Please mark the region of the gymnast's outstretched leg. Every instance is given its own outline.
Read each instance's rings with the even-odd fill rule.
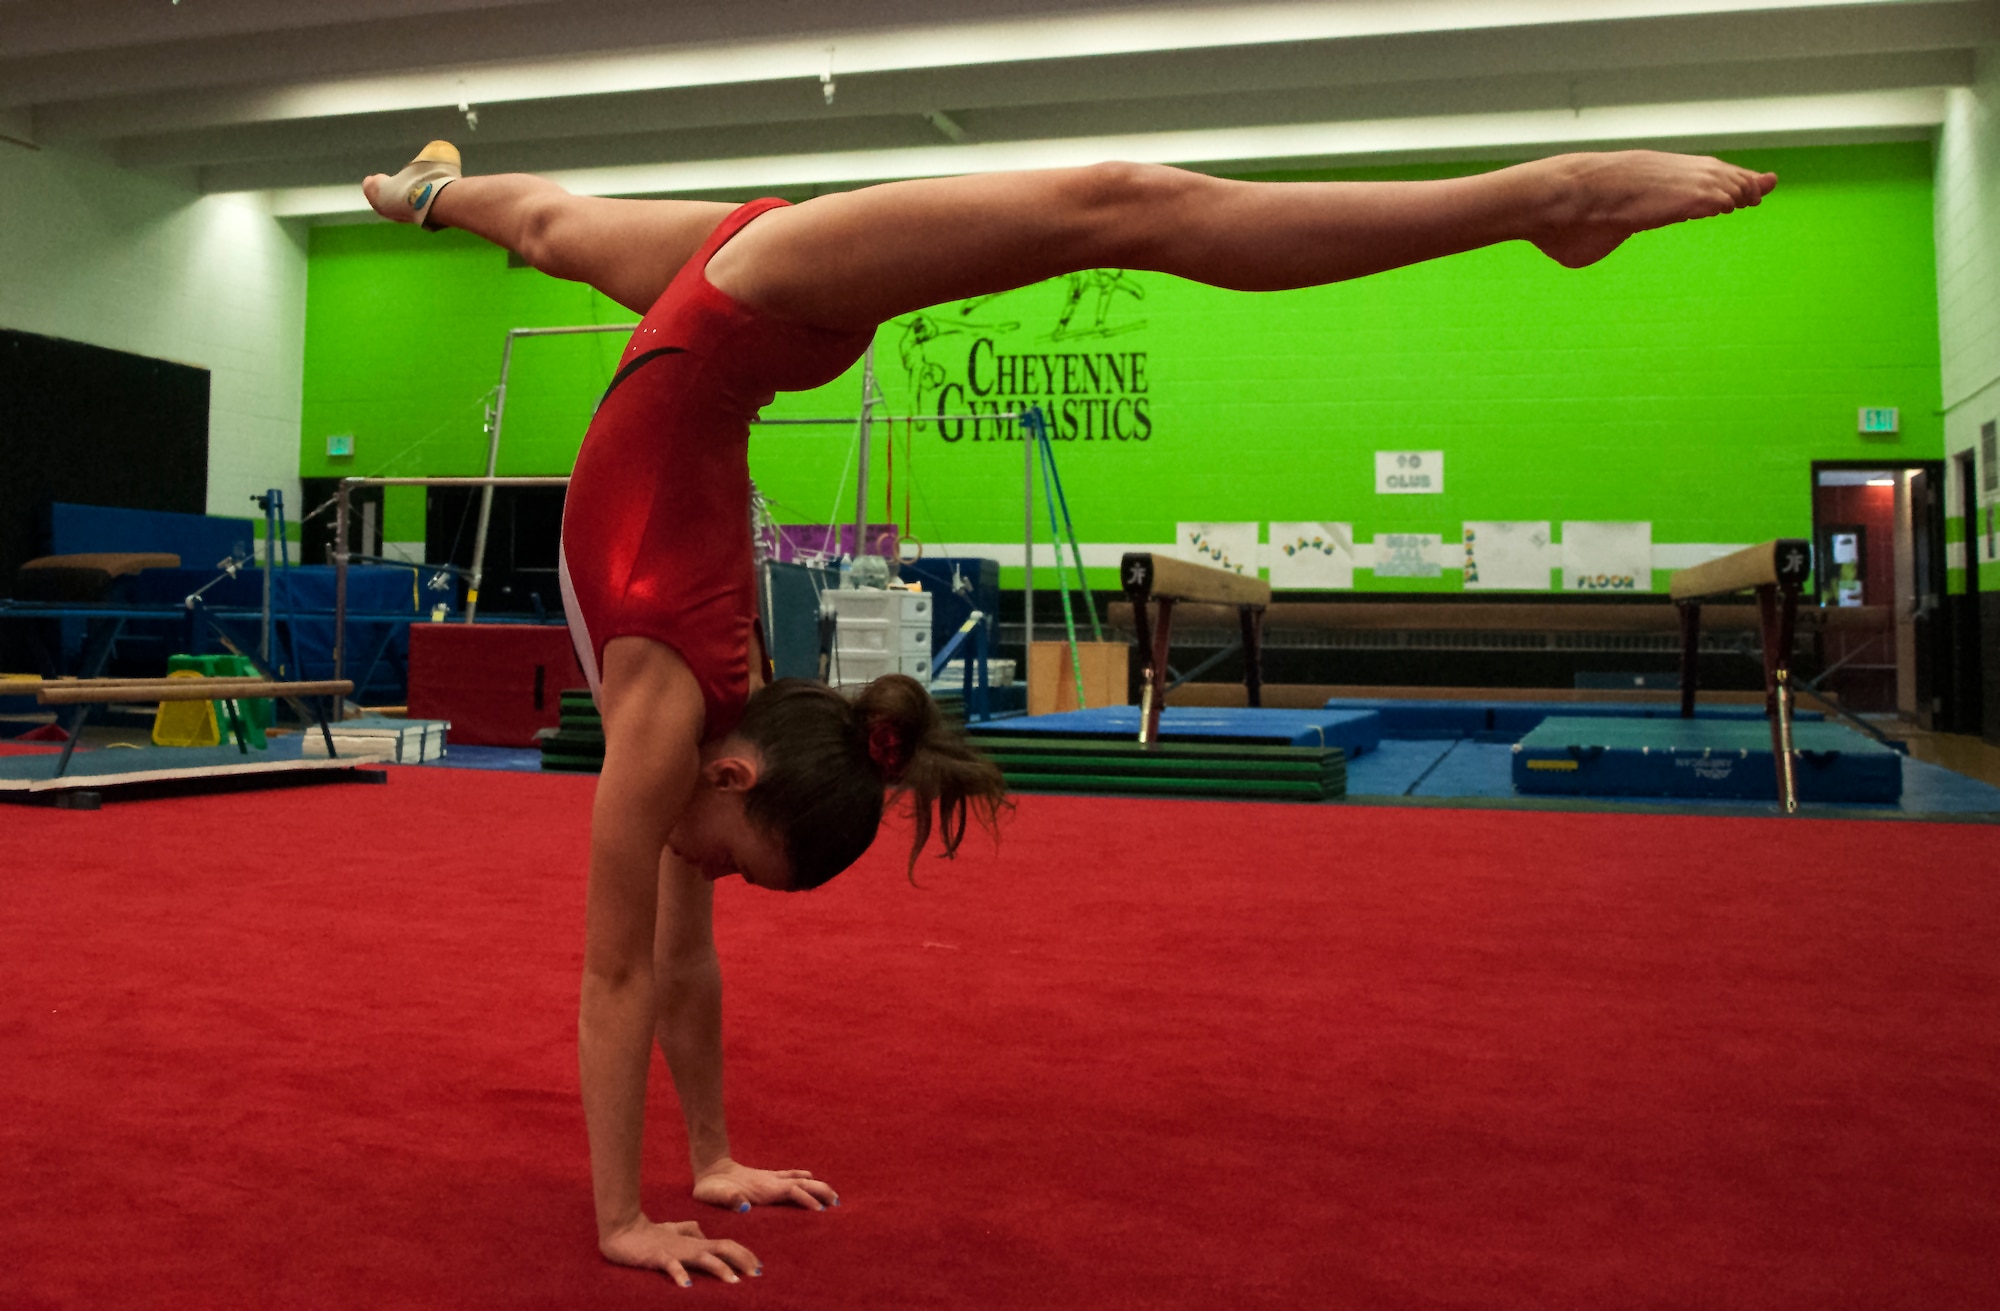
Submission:
[[[1223,180],[1164,166],[1123,164],[899,182],[821,197],[761,217],[714,257],[708,273],[717,286],[758,309],[831,327],[862,328],[930,305],[1001,291],[1081,269],[1109,267],[1158,271],[1225,288],[1264,291],[1328,284],[1513,239],[1529,240],[1562,264],[1578,267],[1600,259],[1635,232],[1757,204],[1777,178],[1706,158],[1636,151],[1556,157],[1461,179],[1381,183],[1263,183]]]
[[[1340,281],[1509,240],[1528,240],[1565,266],[1579,267],[1603,257],[1635,232],[1756,205],[1777,179],[1710,158],[1632,151],[1561,156],[1454,180],[1370,183],[1265,183],[1224,180],[1165,166],[1121,164],[897,182],[824,196],[761,216],[712,259],[708,274],[718,287],[760,310],[829,327],[862,329],[926,306],[1018,287],[1081,269],[1111,267],[1159,271],[1234,290],[1278,290]],[[430,223],[461,227],[513,249],[542,271],[585,282],[642,313],[730,207],[699,202],[616,200],[576,196],[528,174],[454,180],[429,206]],[[418,163],[393,180],[376,175],[363,184],[372,203],[388,217],[411,217],[398,188]]]

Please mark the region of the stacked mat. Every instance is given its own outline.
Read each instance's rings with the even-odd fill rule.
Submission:
[[[1159,745],[1149,748],[1138,745],[1139,708],[1122,705],[974,725],[971,739],[1000,765],[1010,786],[1019,790],[1116,792],[1190,796],[1288,798],[1319,801],[1346,795],[1346,760],[1380,744],[1379,715],[1367,712],[1168,707],[1162,715]]]
[[[974,736],[978,748],[1000,766],[1011,789],[1022,791],[1066,791],[1209,797],[1249,797],[1321,801],[1343,797],[1346,791],[1346,754],[1341,748],[1168,742],[1150,749],[1130,740],[1066,738],[1035,734],[1004,736],[998,731],[981,731]]]
[[[597,773],[603,769],[604,739],[601,718],[587,688],[560,692],[559,725],[554,733],[541,739],[541,765],[544,770]]]

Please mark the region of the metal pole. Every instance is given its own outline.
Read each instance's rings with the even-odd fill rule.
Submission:
[[[1035,452],[1037,444],[1029,433],[1027,420],[1023,417],[1016,420],[1016,427],[1024,446],[1024,507],[1025,511],[1024,592],[1024,642],[1022,671],[1030,677],[1029,664],[1034,636],[1034,584],[1033,571],[1035,479]]]
[[[337,484],[334,562],[335,572],[335,611],[332,644],[334,681],[340,681],[343,676],[348,580],[348,519],[350,504],[350,480],[344,479]],[[294,670],[295,676],[303,672]]]
[[[272,572],[277,546],[276,537],[276,499],[280,492],[275,488],[267,490],[263,505],[265,516],[265,553],[262,565],[262,604],[259,658],[269,664],[274,637],[273,584]]]
[[[863,385],[861,411],[859,416],[856,515],[856,534],[854,556],[856,562],[866,549],[867,503],[870,471],[871,425],[874,394],[873,351],[872,343],[863,356]]]
[[[482,492],[469,578],[465,622],[469,624],[475,620],[483,574],[483,563],[487,542],[495,487],[489,484]],[[488,456],[485,475],[489,479],[496,477],[498,453],[503,425],[507,380],[515,336],[525,330],[509,331],[503,351],[503,358],[499,381],[496,387],[495,407],[490,431]]]

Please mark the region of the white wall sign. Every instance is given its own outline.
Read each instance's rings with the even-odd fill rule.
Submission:
[[[1354,555],[1351,523],[1311,522],[1271,522],[1268,551],[1270,584],[1275,588],[1348,589],[1353,586]]]
[[[1259,526],[1258,522],[1181,522],[1177,524],[1175,553],[1181,559],[1253,577],[1257,576]]]
[[[1438,557],[1443,542],[1441,534],[1379,534],[1374,538],[1375,560],[1373,572],[1380,577],[1438,578],[1442,572]]]
[[[1464,522],[1463,527],[1464,570],[1463,585],[1467,590],[1548,590],[1552,565],[1549,551],[1551,536],[1549,521]]]
[[[1563,589],[1583,591],[1648,592],[1652,589],[1652,546],[1650,522],[1605,522],[1565,521],[1561,524]]]
[[[1444,491],[1444,453],[1440,451],[1376,451],[1375,456],[1377,494],[1436,494]]]

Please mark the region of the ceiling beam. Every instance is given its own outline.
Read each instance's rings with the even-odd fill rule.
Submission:
[[[1946,97],[1942,89],[1895,92],[1627,106],[1182,132],[791,155],[558,171],[549,176],[576,193],[597,195],[651,195],[847,185],[903,178],[1086,164],[1111,159],[1209,166],[1286,161],[1298,163],[1416,155],[1444,156],[1502,149],[1530,154],[1551,149],[1667,141],[1779,139],[1836,133],[1861,136],[1926,132],[1943,121]],[[274,214],[293,217],[355,214],[365,209],[357,185],[274,190],[267,198]]]
[[[481,105],[749,83],[806,83],[817,89],[833,46],[832,67],[846,94],[858,75],[943,70],[958,78],[971,70],[1063,65],[1073,78],[1092,78],[1090,61],[1193,52],[1210,59],[1234,50],[1260,52],[1281,65],[1312,46],[1326,50],[1402,40],[1409,48],[1486,48],[1486,62],[1551,41],[1598,50],[1599,62],[1628,63],[1663,41],[1721,60],[1809,52],[1830,42],[1854,49],[1898,50],[1976,45],[2000,36],[2000,14],[1979,0],[1764,0],[1628,0],[1586,5],[1579,0],[1412,0],[1402,3],[1310,3],[1066,16],[880,31],[834,32],[777,40],[456,63],[451,49],[425,39],[427,20],[388,20],[343,37],[331,32],[298,33],[291,46],[267,39],[230,38],[177,52],[136,51],[124,56],[0,60],[0,106],[34,104],[38,129],[48,140],[91,139],[238,123],[393,113],[470,102]],[[589,23],[593,7],[583,7],[572,25]],[[421,53],[426,67],[397,69]]]

